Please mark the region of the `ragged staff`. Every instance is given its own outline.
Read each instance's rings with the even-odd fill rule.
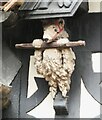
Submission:
[[[36,42],[36,44],[30,43],[26,43],[16,44],[15,46],[16,48],[25,49],[45,49],[58,48],[62,48],[60,49],[65,48],[66,48],[78,46],[85,46],[85,41],[80,40],[78,41],[69,42],[65,44],[54,42],[51,43],[41,42],[38,46]],[[38,40],[38,39],[37,38],[37,40]],[[40,41],[40,40],[39,39],[39,41]]]

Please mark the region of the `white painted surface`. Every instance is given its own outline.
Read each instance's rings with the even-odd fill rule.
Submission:
[[[55,112],[53,108],[53,99],[50,93],[48,95],[43,102],[34,109],[27,113],[29,115],[33,116],[37,118],[54,118],[55,116]]]
[[[95,72],[99,72],[97,73],[102,72],[102,67],[101,69],[102,63],[101,64],[102,53],[93,53],[92,55],[92,59],[93,71]]]
[[[39,74],[37,74],[34,64],[34,56],[30,56],[30,60],[29,69],[28,84],[28,89],[27,98],[28,98],[34,94],[38,89],[37,85],[35,81],[34,77],[42,77],[40,78],[44,77]]]
[[[38,89],[37,85],[34,79],[34,75],[35,71],[34,67],[33,56],[30,56],[30,60],[29,71],[28,84],[28,89],[27,98],[28,98],[34,94]]]
[[[95,100],[88,92],[85,87],[82,80],[81,81],[81,102],[80,106],[81,104],[80,109],[80,118],[94,118],[100,114],[100,104],[96,101]]]
[[[102,0],[88,0],[89,2],[89,13],[91,13],[102,12],[102,9],[100,5],[102,1]]]

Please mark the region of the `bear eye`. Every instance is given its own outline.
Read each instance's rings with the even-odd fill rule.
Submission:
[[[54,29],[55,32],[57,32],[57,29]]]

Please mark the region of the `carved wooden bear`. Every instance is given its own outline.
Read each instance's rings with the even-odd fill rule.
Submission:
[[[72,74],[74,70],[75,62],[75,55],[71,48],[65,48],[61,49],[57,48],[52,48],[50,49],[46,49],[43,51],[39,50],[35,50],[34,57],[35,61],[34,63],[36,67],[38,73],[44,76],[45,80],[48,81],[49,86],[49,90],[52,94],[52,96],[54,99],[56,94],[58,90],[58,88],[61,92],[63,97],[66,97],[68,92],[69,92],[70,88],[71,79],[70,79]],[[52,20],[44,21],[44,32],[43,39],[48,41],[47,42],[49,45],[50,43],[55,41],[60,44],[65,44],[69,42],[68,38],[69,36],[67,32],[65,31],[64,26],[65,24],[63,19],[55,19],[57,20]],[[40,45],[44,42],[41,40],[34,40],[33,43],[35,47],[36,45],[40,47]]]

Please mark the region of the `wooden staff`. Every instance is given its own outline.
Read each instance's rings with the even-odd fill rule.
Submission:
[[[21,49],[45,49],[58,48],[62,48],[60,49],[65,48],[66,48],[78,46],[85,46],[85,41],[82,41],[81,40],[77,41],[69,42],[65,44],[59,44],[56,42],[49,43],[43,42],[40,47],[35,46],[34,47],[32,43],[26,43],[16,44],[15,47]]]

